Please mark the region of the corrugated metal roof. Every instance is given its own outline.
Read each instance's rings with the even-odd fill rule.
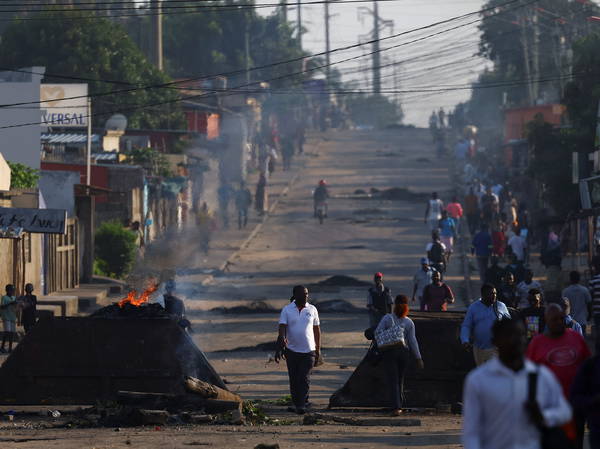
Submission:
[[[117,160],[119,154],[115,153],[110,153],[106,152],[108,153],[96,153],[92,154],[92,158],[96,160],[97,161],[108,161]]]
[[[42,133],[41,136],[41,141],[52,144],[69,143],[86,143],[87,139],[87,134],[62,133],[58,134],[50,133]],[[91,135],[92,143],[99,143],[99,137],[96,133]]]

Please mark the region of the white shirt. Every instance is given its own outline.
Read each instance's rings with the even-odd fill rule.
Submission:
[[[441,219],[442,215],[443,203],[439,198],[437,199],[430,199],[429,202],[429,210],[428,219],[431,220],[437,219],[437,220]]]
[[[320,324],[317,308],[307,302],[305,307],[299,310],[294,301],[282,308],[279,323],[287,325],[286,336],[288,341],[287,348],[292,351],[300,353],[308,353],[316,350],[313,327],[321,325]]]
[[[539,432],[530,419],[524,407],[528,394],[528,373],[538,370],[537,400],[547,426],[554,427],[568,422],[571,418],[571,409],[564,397],[561,388],[553,374],[545,366],[537,366],[526,359],[524,368],[517,372],[507,367],[498,359],[494,358],[471,372],[465,382],[463,402],[463,443],[465,449],[541,449]]]
[[[518,235],[514,235],[509,238],[508,243],[512,250],[512,251],[516,256],[518,260],[523,261],[524,259],[524,249],[527,247],[525,239]]]
[[[433,246],[433,242],[431,242],[426,245],[426,249],[425,250],[427,254],[430,250],[431,250]],[[437,242],[442,246],[443,251],[446,252],[447,250],[447,248],[445,244],[440,241],[441,242]]]

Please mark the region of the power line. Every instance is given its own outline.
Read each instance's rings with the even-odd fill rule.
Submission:
[[[97,97],[157,88],[166,88],[183,83],[210,79],[222,76],[226,77],[246,73],[246,68],[229,72],[159,84],[107,92],[64,98],[66,100]],[[475,14],[499,8],[495,7],[464,14],[423,26],[378,39],[383,41],[425,30],[469,17]],[[380,52],[404,46],[471,25],[483,19],[479,18],[473,21],[427,35],[423,37],[379,50]],[[314,54],[249,68],[249,71],[261,70],[325,55],[327,51]],[[103,82],[135,86],[129,83],[120,81],[111,81],[45,73],[44,77],[55,78],[60,78],[84,81]],[[330,54],[372,44],[374,40],[340,47],[330,50]],[[277,80],[325,68],[327,64],[276,78]],[[330,63],[331,66],[371,55],[373,51],[365,54]],[[0,107],[7,107],[41,103],[46,101],[26,102],[0,105]],[[4,70],[39,75],[43,74],[19,69],[6,69],[0,67],[0,70]],[[540,0],[532,0],[513,9],[535,3]],[[502,5],[508,5],[520,2],[520,0],[510,0]],[[508,11],[497,11],[496,14],[501,14]],[[259,84],[259,80],[252,84]]]

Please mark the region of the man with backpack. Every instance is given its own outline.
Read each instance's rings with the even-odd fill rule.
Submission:
[[[426,246],[426,250],[427,256],[430,262],[432,267],[437,271],[443,275],[446,269],[447,259],[447,249],[445,245],[440,241],[440,237],[438,231],[432,231],[432,241]]]
[[[381,319],[387,314],[391,312],[393,301],[390,289],[383,285],[383,275],[380,271],[374,274],[374,286],[369,288],[367,299],[367,308],[369,312],[370,327],[376,327]]]

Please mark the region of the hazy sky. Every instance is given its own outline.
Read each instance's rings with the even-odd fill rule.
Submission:
[[[465,87],[485,68],[486,60],[474,56],[477,51],[479,35],[476,23],[468,24],[481,18],[478,14],[454,22],[382,41],[381,48],[398,47],[381,52],[381,64],[390,66],[382,69],[382,90],[424,90]],[[380,18],[393,21],[393,29],[385,28],[379,36],[384,37],[420,27],[481,9],[484,0],[392,0],[378,2]],[[368,40],[373,26],[372,16],[367,12],[360,11],[366,8],[373,9],[371,3],[331,4],[331,49],[358,43],[359,39]],[[405,115],[405,122],[425,126],[431,110],[441,106],[447,109],[470,96],[470,90],[455,90],[447,92],[414,92],[401,94]],[[303,37],[303,47],[314,54],[325,50],[324,20],[324,5],[307,5],[302,8],[303,26],[308,30]],[[344,81],[355,80],[362,89],[371,89],[372,80],[369,68],[371,57],[365,56],[353,61],[342,63],[335,66],[342,71]],[[333,62],[370,52],[372,47],[368,45],[356,49],[334,53],[331,57]],[[428,35],[461,25],[465,25],[432,38]],[[296,20],[296,8],[289,7],[288,20]],[[424,38],[419,42],[409,42]],[[399,63],[394,67],[391,63]]]

